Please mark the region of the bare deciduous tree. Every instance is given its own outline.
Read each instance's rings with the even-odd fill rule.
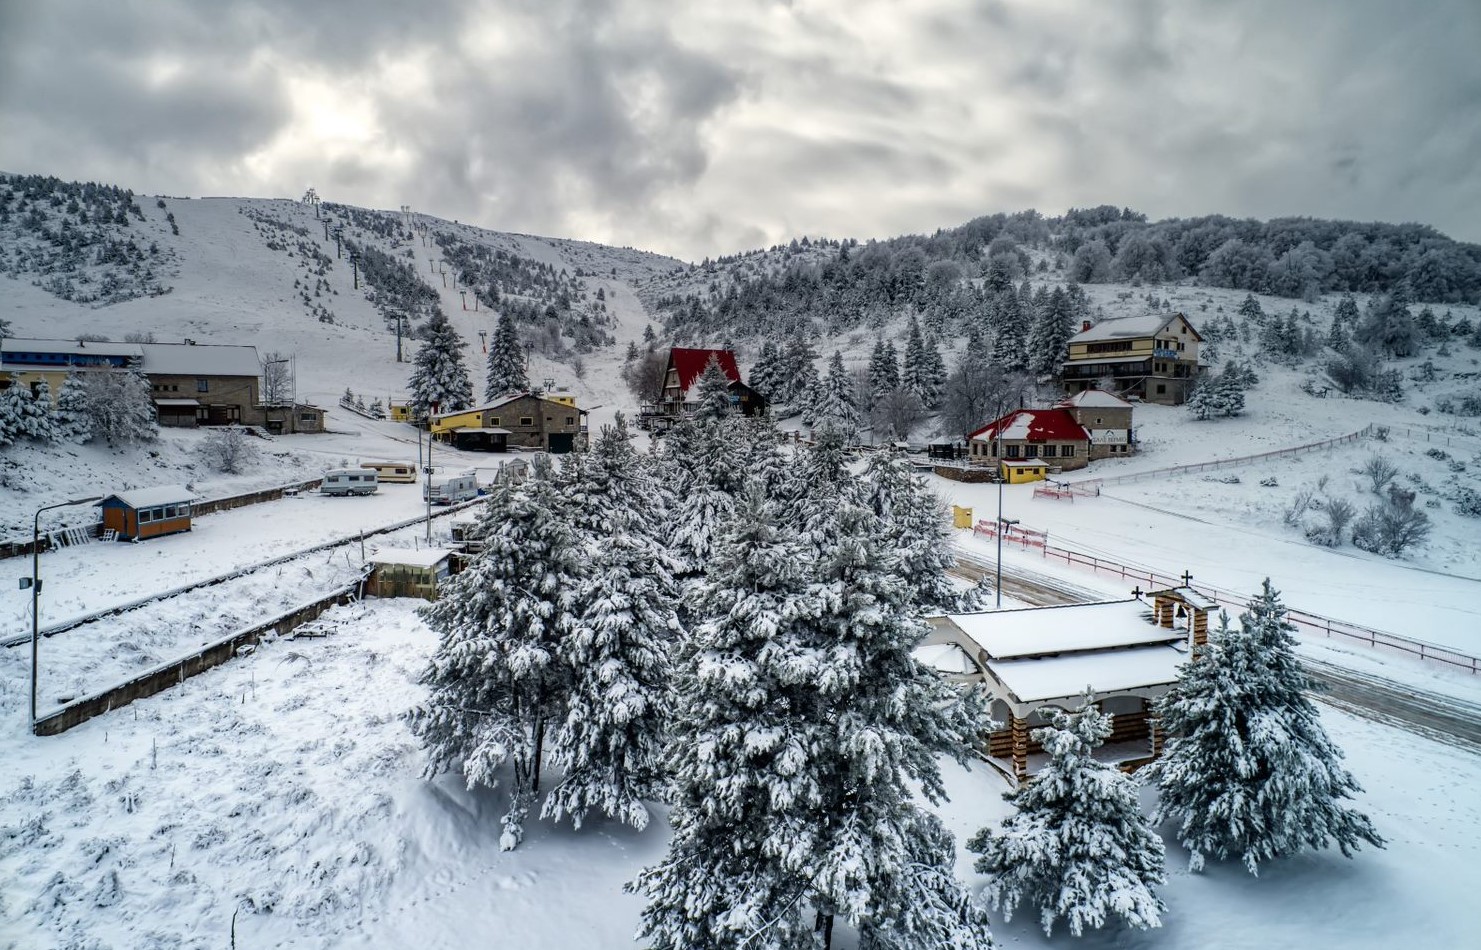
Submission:
[[[289,358],[284,354],[276,352],[268,352],[262,358],[262,380],[260,396],[262,404],[269,406],[277,406],[284,405],[292,401],[294,397]]]

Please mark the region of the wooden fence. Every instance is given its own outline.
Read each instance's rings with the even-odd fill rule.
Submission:
[[[1248,465],[1259,461],[1292,456],[1325,450],[1373,436],[1376,429],[1375,424],[1369,424],[1364,429],[1336,438],[1268,452],[1200,463],[1189,464],[1087,480],[1087,484],[1093,481],[1099,486],[1123,484],[1175,475],[1194,473]]]
[[[41,736],[57,735],[93,718],[160,692],[230,660],[245,646],[255,645],[270,633],[283,636],[299,626],[317,618],[332,607],[352,602],[357,596],[361,582],[357,582],[248,628],[237,631],[188,655],[159,665],[121,684],[69,703],[37,720],[33,727],[34,734]]]
[[[1290,607],[1287,618],[1300,629],[1310,633],[1361,643],[1373,648],[1387,649],[1466,670],[1474,674],[1481,673],[1481,658],[1454,649],[1296,609]],[[1171,588],[1184,585],[1180,578],[1055,546],[1043,544],[1044,558],[1060,560],[1069,565],[1120,578],[1148,589]],[[1231,612],[1242,611],[1250,600],[1249,596],[1200,582],[1195,587]]]

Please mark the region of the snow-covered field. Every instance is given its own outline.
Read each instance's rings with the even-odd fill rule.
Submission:
[[[499,793],[468,793],[453,779],[422,780],[422,754],[399,717],[424,694],[414,680],[434,642],[407,601],[386,601],[336,611],[342,632],[323,641],[278,643],[54,739],[25,734],[27,651],[0,653],[0,948],[229,946],[254,947],[458,947],[469,934],[527,948],[631,946],[641,904],[620,886],[665,850],[664,822],[639,833],[596,820],[578,832],[536,823],[519,851],[498,852]],[[1051,543],[1246,592],[1270,576],[1292,606],[1481,655],[1481,523],[1455,514],[1445,491],[1481,478],[1481,439],[1454,417],[1420,413],[1452,380],[1417,388],[1402,406],[1302,394],[1299,372],[1264,366],[1241,418],[1195,423],[1183,409],[1137,406],[1138,456],[1098,463],[1074,477],[1107,476],[1257,453],[1344,435],[1374,422],[1391,428],[1391,439],[1213,473],[1110,486],[1100,498],[1033,500],[1031,485],[1006,488],[1003,515],[1049,532]],[[15,335],[48,337],[152,331],[162,341],[189,337],[294,354],[299,397],[328,408],[331,434],[263,441],[258,461],[237,477],[208,472],[193,452],[202,433],[166,431],[158,444],[126,450],[9,448],[0,454],[0,535],[27,534],[38,505],[131,487],[184,482],[210,497],[316,476],[326,468],[370,458],[417,459],[415,431],[337,410],[344,389],[381,399],[403,392],[411,364],[395,362],[395,339],[341,264],[329,270],[335,324],[307,318],[290,283],[297,271],[263,243],[240,208],[257,208],[305,226],[330,256],[309,208],[290,202],[214,199],[171,202],[182,235],[161,237],[181,262],[172,294],[96,309],[55,299],[24,282],[0,278],[3,315]],[[1481,823],[1480,756],[1326,709],[1323,719],[1369,792],[1361,803],[1392,845],[1354,860],[1312,854],[1269,866],[1258,880],[1230,867],[1191,877],[1172,848],[1166,926],[1158,932],[1044,940],[1028,918],[996,926],[1000,942],[1017,947],[1467,946]],[[200,518],[193,533],[136,545],[89,545],[43,555],[43,625],[418,514],[417,486],[388,485],[371,499],[294,498]],[[202,639],[301,600],[358,567],[357,552],[340,552],[91,627],[89,641],[64,634],[43,643],[43,703],[193,647]],[[1436,522],[1432,541],[1398,561],[1313,546],[1280,518],[1296,489],[1327,477],[1327,491],[1365,504],[1356,468],[1374,451],[1389,453]],[[619,378],[623,348],[650,323],[633,283],[667,263],[595,246],[502,234],[488,240],[556,266],[585,268],[616,320],[617,346],[585,357],[585,372],[535,356],[530,375],[572,389],[596,428],[634,403]],[[1481,699],[1479,678],[1338,642],[1304,642],[1305,655],[1445,694]],[[959,839],[1006,813],[994,772],[947,770],[953,800],[942,812]],[[478,331],[492,329],[492,313],[463,311],[457,291],[434,285],[465,343],[476,389],[483,388]],[[1235,310],[1243,293],[1182,287],[1159,290],[1195,321]],[[1127,592],[1114,582],[1009,547],[1005,560],[1119,597]],[[989,519],[997,514],[997,489],[934,479],[937,492]],[[30,597],[10,580],[0,604],[0,631],[28,627]],[[1090,294],[1111,315],[1143,309],[1141,292],[1097,285]],[[857,331],[818,343],[858,366],[874,340]],[[1456,346],[1441,375],[1475,371],[1475,351]],[[408,260],[425,275],[442,253],[415,241]],[[437,460],[458,468],[498,464],[492,457],[451,452]],[[1263,297],[1266,311],[1285,313],[1293,302]],[[9,578],[29,574],[29,560],[11,560]],[[1323,327],[1334,298],[1312,308]]]
[[[642,902],[620,889],[641,867],[663,855],[667,833],[661,820],[642,833],[592,820],[578,832],[540,822],[516,852],[498,851],[499,791],[469,793],[453,778],[421,779],[422,753],[399,716],[425,695],[415,680],[435,640],[413,613],[417,601],[372,601],[331,613],[341,632],[321,640],[281,642],[55,738],[38,739],[7,728],[0,755],[10,766],[0,786],[0,947],[228,947],[234,927],[238,947],[458,947],[478,938],[526,948],[632,946]],[[1481,783],[1481,757],[1324,709],[1323,722],[1348,753],[1350,766],[1367,790],[1360,803],[1391,844],[1350,861],[1324,852],[1269,864],[1257,879],[1229,865],[1191,876],[1177,847],[1169,851],[1168,915],[1161,930],[1045,940],[1029,917],[995,925],[998,941],[1009,947],[1229,948],[1307,946],[1386,950],[1401,946],[1456,947],[1468,944],[1481,801],[1458,791]],[[946,770],[951,800],[941,811],[958,840],[1006,815],[1003,781],[990,769]],[[22,694],[0,690],[0,721],[16,724],[25,716]],[[958,870],[979,886],[964,852]]]

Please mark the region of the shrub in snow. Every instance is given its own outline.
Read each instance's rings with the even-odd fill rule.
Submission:
[[[1370,480],[1372,490],[1374,494],[1381,494],[1386,486],[1399,474],[1397,468],[1382,455],[1375,454],[1371,456],[1359,472],[1364,475]]]
[[[1481,517],[1481,492],[1469,487],[1463,486],[1457,488],[1452,498],[1457,512],[1468,517]]]
[[[1427,541],[1431,528],[1429,516],[1414,507],[1415,493],[1403,491],[1396,486],[1389,486],[1388,496],[1385,501],[1372,504],[1354,524],[1352,538],[1354,545],[1361,549],[1395,559],[1411,546]]]
[[[246,430],[239,426],[233,426],[213,428],[202,441],[199,450],[202,460],[214,470],[228,474],[237,474],[257,458],[257,448],[249,440]]]
[[[1175,688],[1159,702],[1157,711],[1170,735],[1164,754],[1147,772],[1159,783],[1160,801],[1155,818],[1174,821],[1180,843],[1190,851],[1190,869],[1199,871],[1207,859],[1239,858],[1253,875],[1262,863],[1307,849],[1336,845],[1345,857],[1364,843],[1382,847],[1383,842],[1367,817],[1342,803],[1362,789],[1341,765],[1342,753],[1327,736],[1307,692],[1314,687],[1295,655],[1294,626],[1286,620],[1286,609],[1268,579],[1235,628],[1224,614],[1208,645],[1197,649]]]
[[[974,868],[990,877],[987,891],[1008,920],[1020,904],[1037,909],[1047,936],[1061,916],[1076,937],[1087,927],[1100,928],[1112,915],[1139,929],[1159,926],[1164,906],[1153,889],[1164,882],[1165,846],[1159,834],[1140,810],[1137,783],[1113,765],[1094,760],[1093,753],[1112,732],[1112,720],[1094,707],[1090,693],[1076,713],[1045,707],[1051,726],[1034,730],[1050,761],[1027,783],[1003,796],[1018,807],[997,833],[985,828],[968,843],[968,849],[981,855]]]
[[[1278,487],[1278,479],[1274,476],[1270,476],[1261,479],[1259,483],[1262,487]]]

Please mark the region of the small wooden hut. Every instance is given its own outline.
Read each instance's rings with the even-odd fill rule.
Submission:
[[[450,575],[453,551],[440,548],[425,548],[417,549],[382,547],[369,557],[372,569],[365,586],[366,596],[389,597],[412,597],[435,601],[438,593],[438,584]]]
[[[185,486],[173,485],[127,491],[109,495],[97,503],[101,511],[105,531],[112,530],[118,539],[135,541],[192,530],[192,503],[198,496]]]
[[[1001,461],[1002,474],[1005,481],[1010,484],[1018,484],[1044,480],[1047,476],[1048,464],[1040,460],[1012,460],[1006,459]]]

